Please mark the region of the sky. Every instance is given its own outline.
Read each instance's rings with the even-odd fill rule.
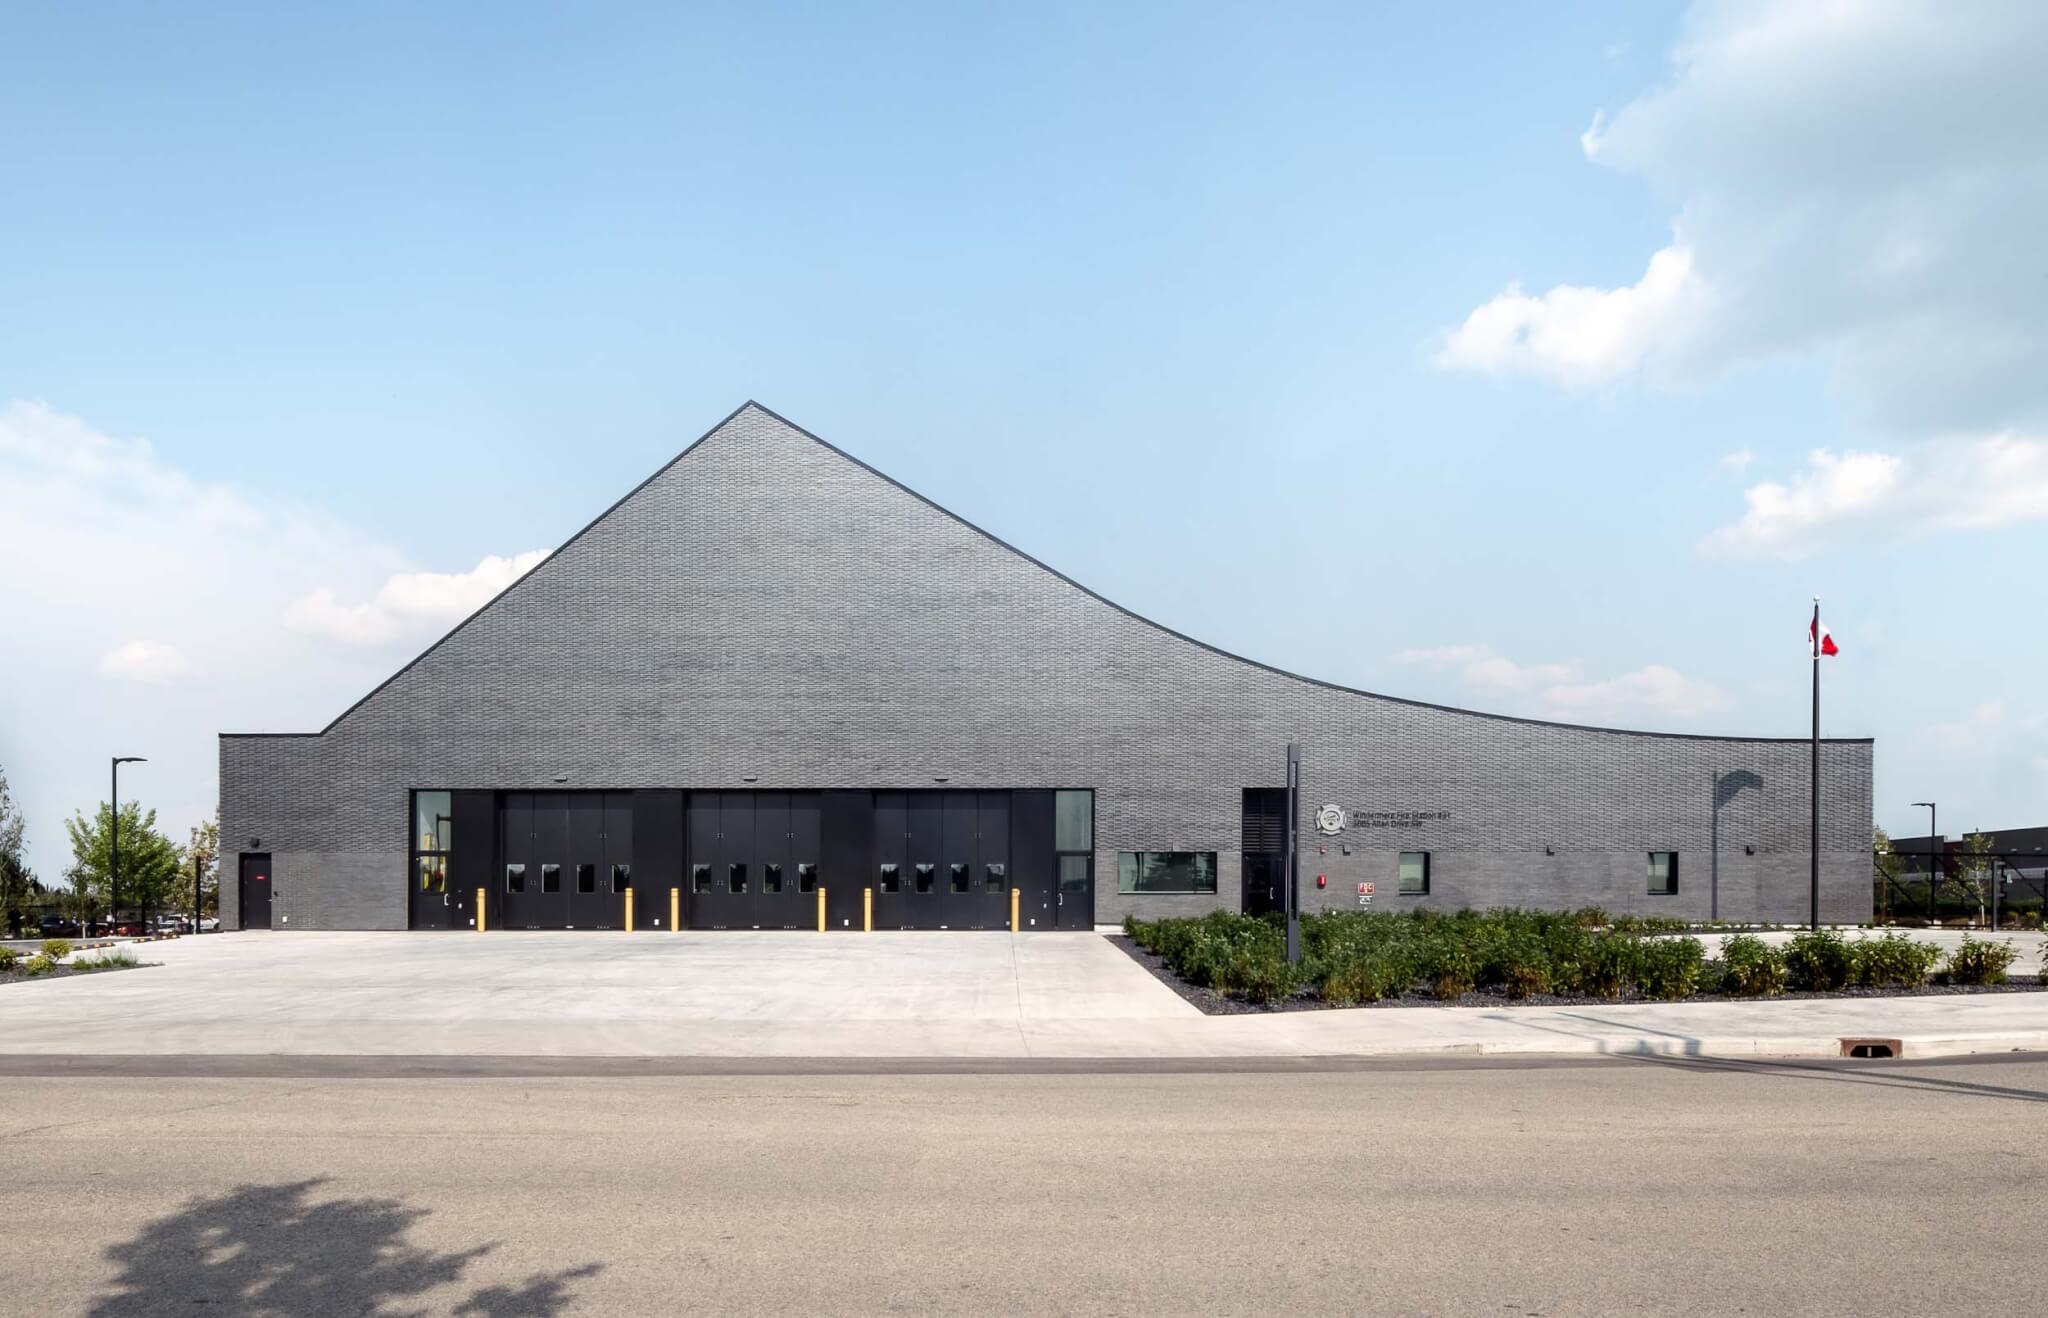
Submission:
[[[1912,835],[1937,799],[1945,832],[2048,823],[2048,369],[2048,15],[2035,3],[1702,3],[1535,5],[9,6],[0,26],[0,765],[26,815],[30,864],[49,881],[69,864],[63,819],[105,798],[108,755],[146,755],[121,781],[176,839],[215,806],[218,732],[316,730],[742,402],[752,397],[1113,600],[1220,647],[1326,681],[1481,709],[1633,728],[1796,737],[1808,732],[1807,621],[1815,594],[1843,653],[1824,668],[1824,734],[1876,737],[1876,822]]]

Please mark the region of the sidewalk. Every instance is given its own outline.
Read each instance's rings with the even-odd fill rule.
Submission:
[[[2048,993],[1728,1003],[1337,1010],[1205,1017],[1106,940],[1093,934],[870,934],[736,933],[290,934],[222,934],[137,948],[156,967],[0,986],[0,1055],[249,1055],[882,1058],[1211,1058],[1339,1056],[1520,1055],[1839,1056],[1843,1037],[1898,1039],[1907,1058],[2048,1048]]]

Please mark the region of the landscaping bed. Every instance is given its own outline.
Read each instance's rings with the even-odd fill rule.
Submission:
[[[64,939],[46,939],[37,952],[25,956],[14,948],[0,947],[0,984],[101,973],[137,967],[141,964],[129,953],[117,950],[71,959],[71,945]]]
[[[1219,912],[1202,917],[1151,922],[1127,919],[1119,945],[1192,1004],[1210,1014],[1365,1006],[1407,1007],[1598,1004],[2040,991],[2041,976],[2012,974],[2017,954],[2008,942],[1968,938],[1949,956],[1902,933],[1850,940],[1833,931],[1801,932],[1783,949],[1742,934],[1727,938],[1722,958],[1709,960],[1697,938],[1669,936],[1668,922],[1609,918],[1595,907],[1572,913],[1517,910],[1385,913],[1333,912],[1302,917],[1302,961],[1290,967],[1285,958],[1284,926],[1278,916],[1251,917]]]

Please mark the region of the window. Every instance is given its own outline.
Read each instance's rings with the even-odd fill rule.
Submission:
[[[921,863],[914,866],[914,891],[921,893],[931,893],[935,888],[935,865],[930,863]]]
[[[1055,792],[1055,850],[1062,852],[1088,852],[1094,849],[1093,826],[1093,790],[1064,790]]]
[[[417,858],[420,891],[437,894],[446,892],[447,866],[447,857],[439,855],[425,855]]]
[[[950,866],[949,874],[951,892],[958,894],[965,894],[971,890],[971,866],[964,863],[955,863]]]
[[[542,864],[542,892],[551,894],[560,892],[561,868],[560,864]]]
[[[1118,893],[1213,893],[1217,891],[1215,852],[1120,852],[1118,862]]]
[[[1006,888],[1006,865],[998,863],[992,863],[985,866],[985,884],[988,892],[1003,892]]]
[[[743,863],[733,863],[729,865],[728,882],[728,891],[732,894],[744,894],[747,890],[747,866]]]
[[[591,863],[579,863],[576,867],[577,891],[582,894],[593,894],[596,890],[596,866]]]
[[[505,869],[505,890],[509,893],[523,893],[525,889],[525,864],[506,864]]]
[[[764,892],[775,894],[781,893],[783,889],[783,866],[778,863],[764,864],[763,875],[763,884]]]
[[[882,892],[895,893],[900,891],[900,870],[898,865],[890,863],[879,866],[879,887]]]
[[[711,866],[707,864],[694,864],[692,868],[692,893],[709,895],[712,891],[712,875]]]
[[[1678,852],[1648,852],[1648,894],[1653,895],[1675,895],[1678,889]]]
[[[1406,896],[1428,895],[1430,891],[1430,852],[1402,852],[1399,857],[1398,880],[1398,894]]]
[[[612,893],[617,894],[624,893],[630,890],[632,886],[630,866],[623,864],[613,864],[611,868],[611,875]]]
[[[798,863],[797,872],[799,892],[807,894],[815,891],[817,884],[817,865],[813,863]]]
[[[446,791],[418,791],[413,794],[415,807],[414,848],[415,852],[447,852],[452,850],[451,792]]]

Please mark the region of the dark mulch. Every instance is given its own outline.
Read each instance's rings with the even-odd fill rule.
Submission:
[[[15,971],[0,971],[0,985],[13,983],[37,981],[117,972],[123,970],[143,968],[156,963],[139,963],[134,966],[111,966],[80,969],[67,965],[61,965],[43,974],[31,976]]]
[[[1974,995],[2048,991],[2048,982],[2039,976],[2013,975],[2006,984],[1990,986],[1932,985],[1920,988],[1853,988],[1830,993],[1792,991],[1769,999],[1702,992],[1680,999],[1652,999],[1632,990],[1614,998],[1545,994],[1516,999],[1497,991],[1478,991],[1452,999],[1439,999],[1424,991],[1413,990],[1401,996],[1352,1006],[1367,1009],[1387,1008],[1584,1006],[1638,1003],[1770,1001]],[[1271,1004],[1257,1004],[1184,981],[1167,967],[1163,959],[1138,946],[1126,935],[1113,935],[1110,940],[1190,1004],[1210,1015],[1257,1014],[1273,1012],[1351,1009],[1302,991]]]

